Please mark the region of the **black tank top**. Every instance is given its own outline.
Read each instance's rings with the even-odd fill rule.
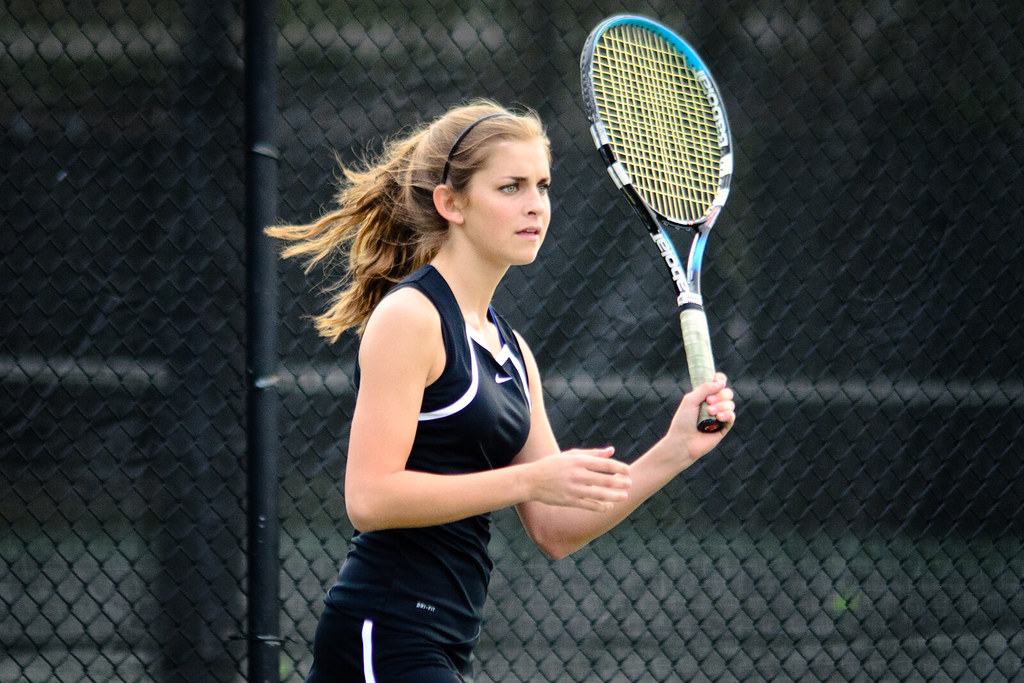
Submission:
[[[524,445],[530,429],[530,400],[523,355],[511,327],[491,309],[490,316],[503,342],[497,358],[483,345],[473,340],[452,292],[440,273],[428,264],[393,288],[413,287],[427,296],[440,314],[446,364],[440,377],[425,389],[415,437],[406,469],[443,474],[468,473],[507,466]],[[490,515],[481,515],[439,526],[410,529],[392,529],[355,534],[337,582],[328,593],[326,602],[358,617],[371,618],[392,628],[422,634],[444,642],[463,643],[477,639],[492,563],[486,549],[490,538]]]

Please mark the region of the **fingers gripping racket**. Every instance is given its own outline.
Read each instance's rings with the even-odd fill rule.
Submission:
[[[727,199],[733,168],[729,128],[718,89],[699,56],[683,39],[661,24],[642,17],[618,14],[605,20],[592,31],[581,54],[581,74],[583,98],[595,143],[610,175],[645,224],[669,270],[676,289],[684,347],[693,388],[713,379],[715,371],[707,320],[700,289],[700,274],[707,237]],[[686,263],[681,260],[664,226],[693,229],[695,234]],[[698,430],[712,433],[724,426],[707,412],[705,403],[698,418]]]

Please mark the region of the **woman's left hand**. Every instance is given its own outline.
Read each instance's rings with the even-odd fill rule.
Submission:
[[[727,385],[727,377],[723,374],[718,372],[713,380],[695,388],[684,396],[674,416],[666,438],[678,442],[679,451],[687,460],[687,466],[713,449],[736,422],[734,392]],[[698,431],[696,427],[700,405],[706,400],[710,414],[726,425],[715,432],[706,433]]]

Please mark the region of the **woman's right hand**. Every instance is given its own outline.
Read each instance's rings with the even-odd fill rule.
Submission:
[[[631,482],[628,465],[612,458],[615,449],[611,446],[597,449],[573,449],[538,459],[525,467],[529,472],[533,500],[554,506],[573,507],[596,512],[607,512],[617,503],[628,499]]]

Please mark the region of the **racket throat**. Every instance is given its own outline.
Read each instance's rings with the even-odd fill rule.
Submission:
[[[698,286],[690,281],[686,268],[671,241],[662,229],[655,232],[651,232],[650,235],[665,263],[669,270],[677,291],[676,303],[681,313],[684,308],[692,307],[703,310],[703,303]]]

